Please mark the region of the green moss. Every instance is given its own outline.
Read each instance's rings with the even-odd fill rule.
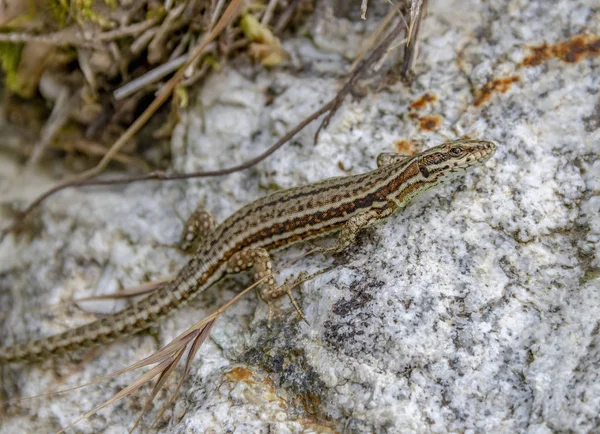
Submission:
[[[65,27],[69,13],[69,5],[67,0],[47,0],[48,8],[50,12],[53,17],[61,27]]]
[[[100,15],[93,10],[94,0],[73,0],[73,7],[75,15],[80,21],[91,21],[96,23],[104,27],[110,27],[110,22]]]
[[[111,23],[98,13],[93,10],[93,7],[96,0],[46,0],[47,2],[48,8],[54,19],[58,22],[61,27],[65,26],[70,15],[72,15],[78,22],[91,21],[96,23],[104,27],[110,27]],[[116,0],[104,0],[105,4],[112,8],[116,8],[117,4]]]
[[[20,95],[21,83],[18,77],[18,67],[21,57],[23,46],[23,44],[20,44],[8,42],[0,42],[0,64],[5,74],[5,85],[12,91]]]

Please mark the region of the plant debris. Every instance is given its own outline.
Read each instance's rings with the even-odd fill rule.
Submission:
[[[180,109],[188,104],[190,94],[186,88],[202,80],[211,70],[227,63],[230,58],[246,56],[263,66],[271,68],[285,66],[288,56],[280,41],[286,26],[296,25],[315,9],[312,0],[269,0],[254,2],[238,0],[146,0],[137,2],[112,0],[47,0],[53,7],[26,10],[10,7],[15,0],[9,0],[0,5],[0,23],[6,23],[0,30],[0,59],[5,70],[5,118],[23,120],[30,140],[32,133],[30,125],[37,125],[35,144],[23,147],[31,164],[53,157],[76,154],[87,158],[94,167],[67,178],[32,201],[0,235],[0,242],[9,233],[23,226],[25,217],[44,200],[62,189],[87,185],[109,185],[157,179],[166,180],[223,175],[248,168],[267,157],[313,120],[328,113],[318,131],[324,128],[367,69],[377,75],[391,47],[391,42],[404,30],[407,35],[403,63],[414,61],[414,46],[426,4],[422,1],[404,1],[390,5],[390,11],[367,42],[351,69],[347,82],[335,98],[300,123],[267,151],[248,161],[225,169],[185,174],[168,174],[159,169],[168,163],[168,154],[163,160],[145,156],[143,146],[137,146],[135,135],[173,93],[172,103],[164,108],[151,136],[156,139],[167,139],[178,121]],[[131,167],[144,168],[145,174],[110,180],[93,180],[113,161]],[[53,110],[13,115],[40,99]],[[67,140],[78,142],[67,146],[61,145]],[[402,71],[410,71],[411,67],[403,65]]]
[[[101,155],[98,146],[107,152],[111,144],[147,106],[156,92],[161,90],[174,72],[184,64],[203,36],[212,30],[230,1],[202,0],[142,0],[133,2],[122,0],[38,0],[34,1],[6,0],[0,4],[0,63],[4,88],[4,117],[8,122],[28,128],[33,124],[39,127],[33,132],[38,138],[35,145],[25,147],[30,163],[73,154],[90,160],[87,165],[94,164]],[[271,0],[268,5],[246,2],[240,19],[234,20],[186,71],[182,87],[187,87],[202,80],[211,70],[224,64],[232,57],[247,56],[265,66],[273,67],[285,63],[287,56],[279,39],[270,29],[270,23],[285,18],[287,23],[294,19],[294,10],[290,17],[289,9],[293,2],[295,11],[298,7],[297,2]],[[95,153],[81,153],[81,143],[75,143],[68,151],[54,144],[64,141],[66,131],[73,140],[73,128],[81,131],[79,140],[96,143]],[[150,160],[133,139],[124,154],[145,161],[145,167],[165,166],[169,158]],[[158,136],[167,138],[181,105],[173,103],[163,115],[165,126]],[[33,101],[39,101],[51,110],[40,111],[35,122],[18,112]]]

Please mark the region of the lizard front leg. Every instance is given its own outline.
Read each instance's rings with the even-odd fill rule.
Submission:
[[[373,209],[350,218],[343,227],[334,246],[320,248],[316,251],[334,254],[341,252],[354,242],[359,231],[373,224],[379,220],[391,214],[396,207],[392,202],[387,207],[379,209]],[[259,280],[272,270],[271,261],[268,252],[261,248],[239,252],[230,259],[230,266],[234,268],[230,272],[239,272],[244,267],[254,266],[254,279]],[[300,273],[297,277],[286,279],[283,285],[277,286],[273,277],[262,283],[259,295],[269,306],[269,324],[272,317],[272,301],[284,295],[288,295],[291,302],[301,317],[306,321],[303,313],[291,294],[291,289],[306,279],[306,273]]]
[[[388,207],[380,209],[373,209],[354,216],[349,219],[342,228],[340,232],[337,240],[333,246],[318,248],[319,252],[334,254],[340,253],[355,241],[358,233],[362,230],[372,225],[379,220],[385,218],[393,212],[393,204],[389,204]]]

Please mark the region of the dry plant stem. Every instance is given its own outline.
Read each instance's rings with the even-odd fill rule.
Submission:
[[[288,7],[281,15],[274,28],[273,33],[278,36],[285,28],[291,19],[294,13],[300,4],[302,0],[293,0]]]
[[[153,38],[156,33],[158,29],[155,27],[147,30],[136,38],[129,47],[131,54],[135,56],[139,55],[148,45]]]
[[[182,55],[185,51],[191,40],[191,35],[190,33],[186,33],[181,39],[181,40],[176,47],[170,54],[169,56],[169,60],[172,60]]]
[[[186,3],[182,3],[170,10],[168,14],[159,27],[148,47],[148,59],[151,64],[159,61],[162,53],[160,52],[166,38],[177,26],[177,22],[186,7]]]
[[[427,0],[413,0],[411,6],[411,10],[410,14],[411,18],[407,40],[401,72],[401,76],[403,80],[407,80],[413,68],[414,62],[415,61],[418,49],[418,37],[421,26],[421,22],[427,10]]]
[[[52,142],[49,144],[49,148],[70,152],[78,151],[84,154],[95,157],[102,156],[105,154],[107,149],[102,145],[96,142],[81,138],[68,143],[57,141]],[[136,166],[143,170],[148,170],[148,164],[144,161],[135,157],[132,157],[122,153],[118,153],[113,160],[129,166]],[[23,146],[19,145],[9,145],[4,148],[30,159],[33,149],[33,145],[27,145]]]
[[[218,1],[215,7],[210,23],[210,28],[213,28],[216,22],[222,8],[225,2],[225,0],[218,0]]]
[[[75,47],[97,49],[104,49],[103,45],[93,41],[87,41],[81,38],[66,37],[63,33],[60,32],[55,34],[41,35],[34,35],[26,33],[0,33],[0,42],[24,43],[29,42],[35,42],[58,46],[65,45],[70,45]]]
[[[47,191],[37,198],[29,205],[25,211],[19,214],[13,223],[0,234],[0,243],[6,235],[6,234],[18,227],[21,223],[27,214],[46,198],[59,191],[66,188],[81,184],[82,181],[98,175],[106,168],[109,162],[134,135],[149,119],[167,99],[177,84],[183,79],[187,67],[191,64],[203,53],[205,48],[217,37],[226,26],[238,13],[239,8],[243,2],[240,0],[232,0],[220,19],[208,35],[194,50],[187,61],[171,79],[167,82],[162,91],[153,101],[150,105],[122,135],[114,144],[95,167],[65,181]]]
[[[46,123],[42,128],[40,140],[35,145],[31,156],[29,160],[28,164],[36,164],[42,156],[45,150],[57,133],[67,122],[70,116],[77,107],[80,97],[80,91],[76,91],[72,95],[66,85],[60,92],[56,101],[53,109]]]
[[[114,91],[113,95],[116,100],[121,100],[131,95],[147,85],[156,82],[182,66],[190,57],[186,54],[185,54],[166,62],[124,85]]]
[[[80,139],[67,144],[66,143],[54,142],[50,145],[51,148],[60,149],[71,152],[77,150],[91,156],[104,156],[107,150],[103,145],[97,142],[83,138]],[[148,163],[142,159],[121,153],[118,153],[113,160],[129,166],[136,166],[143,170],[148,170]]]
[[[261,19],[261,24],[264,26],[268,26],[268,25],[272,18],[273,14],[278,2],[278,0],[270,0]]]
[[[26,33],[0,33],[0,42],[12,42],[16,43],[33,42],[38,42],[53,45],[70,45],[75,47],[100,49],[105,47],[98,42],[110,41],[128,36],[136,35],[143,32],[156,24],[157,20],[154,18],[148,20],[114,30],[88,36],[76,31],[74,35],[66,31],[62,31],[54,33],[37,35]]]
[[[92,55],[92,51],[87,49],[77,48],[77,57],[79,66],[86,80],[90,86],[93,92],[97,92],[97,82],[94,73],[90,64],[90,60]],[[119,59],[115,54],[117,53],[110,53],[113,55],[113,59]],[[109,51],[113,51],[110,47]]]
[[[314,137],[314,143],[317,143],[320,131],[328,126],[330,121],[342,104],[345,98],[355,85],[357,81],[368,68],[368,67],[377,63],[380,58],[384,56],[392,43],[400,34],[404,28],[404,24],[401,20],[392,30],[388,35],[374,50],[366,59],[362,61],[356,69],[352,72],[350,77],[346,83],[332,101],[333,105],[331,109],[317,130]]]
[[[400,13],[393,4],[390,9],[390,10],[370,36],[364,41],[358,54],[356,58],[352,64],[350,68],[350,72],[354,71],[356,67],[362,60],[366,54],[377,42],[386,28],[390,24],[396,13]]]
[[[362,20],[366,20],[366,16],[368,5],[368,0],[362,0],[361,9],[361,18]]]

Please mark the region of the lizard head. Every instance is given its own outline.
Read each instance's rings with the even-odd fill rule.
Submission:
[[[419,157],[418,163],[419,169],[423,177],[427,179],[434,177],[435,181],[451,179],[461,175],[466,171],[473,167],[484,163],[493,155],[496,149],[496,145],[492,142],[479,140],[456,140],[447,142],[423,152]]]

